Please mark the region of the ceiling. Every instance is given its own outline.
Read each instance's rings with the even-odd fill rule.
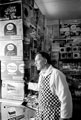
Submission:
[[[35,0],[36,3],[39,9],[41,10],[42,14],[44,14],[47,18],[52,19],[81,19],[81,0]]]

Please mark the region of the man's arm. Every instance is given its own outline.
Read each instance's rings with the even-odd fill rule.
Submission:
[[[64,74],[58,70],[53,73],[54,74],[52,78],[53,79],[54,79],[53,85],[54,89],[53,92],[55,89],[55,92],[61,102],[61,117],[60,115],[61,119],[65,120],[63,119],[68,119],[72,117],[72,99],[71,94],[69,89],[68,84],[66,80],[66,78]]]

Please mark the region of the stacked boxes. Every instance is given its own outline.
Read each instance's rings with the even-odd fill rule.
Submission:
[[[23,106],[18,104],[20,101],[22,105],[22,103],[25,96],[25,93],[27,89],[25,89],[26,86],[24,78],[25,71],[25,67],[24,62],[25,64],[24,53],[24,49],[26,49],[26,54],[27,53],[28,53],[26,57],[29,57],[30,59],[30,52],[28,51],[29,49],[26,45],[26,48],[23,47],[24,43],[30,43],[31,31],[31,29],[36,29],[35,25],[36,21],[34,21],[34,25],[33,26],[33,22],[30,21],[32,21],[33,13],[34,12],[32,8],[34,3],[34,0],[0,0],[0,12],[1,10],[0,19],[0,51],[1,71],[1,82],[2,80],[1,89],[1,100],[3,101],[0,101],[1,103],[1,120],[21,120],[19,119],[25,120],[29,120],[29,118],[34,116],[35,113],[31,110]],[[32,111],[33,112],[33,115],[31,112],[28,111]],[[26,3],[26,4],[24,3],[25,1]],[[5,103],[4,101],[5,99]],[[33,71],[33,68],[32,69]]]
[[[3,4],[1,0],[0,7],[1,12],[0,17],[0,48],[1,52],[0,50],[1,69],[1,76],[2,84],[1,93],[2,99],[20,100],[23,100],[24,98],[25,91],[24,90],[24,69],[23,52],[23,27],[22,10],[22,2],[20,0],[16,1],[6,0],[9,2],[4,2]]]
[[[18,120],[22,119],[23,120],[27,120],[25,117],[25,112],[26,108],[22,106],[22,107],[19,105],[21,104],[24,98],[25,94],[25,90],[24,75],[24,69],[23,52],[23,27],[22,10],[22,1],[20,0],[5,0],[4,2],[1,0],[0,3],[0,12],[1,10],[0,19],[0,52],[1,70],[1,79],[2,83],[1,88],[1,95],[2,103],[0,100],[1,104],[1,120]],[[4,101],[5,99],[5,103]]]

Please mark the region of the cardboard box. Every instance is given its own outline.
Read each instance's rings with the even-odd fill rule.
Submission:
[[[7,80],[6,81],[2,81],[2,84],[1,95],[3,99],[17,100],[23,100],[24,98],[24,82],[20,82]]]
[[[1,4],[6,3],[14,2],[14,0],[0,0],[0,2]],[[15,2],[18,1],[16,2],[21,1],[23,0],[21,0],[15,0]]]
[[[0,41],[0,59],[3,60],[23,60],[23,44],[21,40],[15,40],[17,41],[10,40],[8,41]]]
[[[8,61],[1,61],[1,80],[6,80],[19,81],[23,81],[24,75],[24,62],[22,61],[15,61],[12,60]]]
[[[12,20],[4,21],[0,21],[0,29],[1,27],[0,32],[0,40],[4,40],[15,39],[13,40],[19,39],[23,39],[23,26],[22,19],[18,19],[16,20]]]
[[[21,4],[22,6],[21,2],[16,1],[18,2],[15,1],[15,4],[12,0],[12,3],[8,4],[1,4],[0,7],[0,12],[1,10],[0,16],[0,20],[10,20],[17,19],[21,19],[22,15],[21,17],[21,7],[22,9]],[[2,0],[2,1],[7,3],[10,1],[6,0]]]
[[[26,108],[22,106],[16,106],[13,101],[12,103],[3,102],[1,104],[1,120],[27,120],[25,117],[25,112]],[[18,101],[17,102],[18,104]]]

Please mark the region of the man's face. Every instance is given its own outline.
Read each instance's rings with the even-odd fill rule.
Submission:
[[[46,59],[41,56],[41,54],[37,54],[35,58],[35,64],[37,68],[37,70],[41,70],[40,71],[45,67]]]

